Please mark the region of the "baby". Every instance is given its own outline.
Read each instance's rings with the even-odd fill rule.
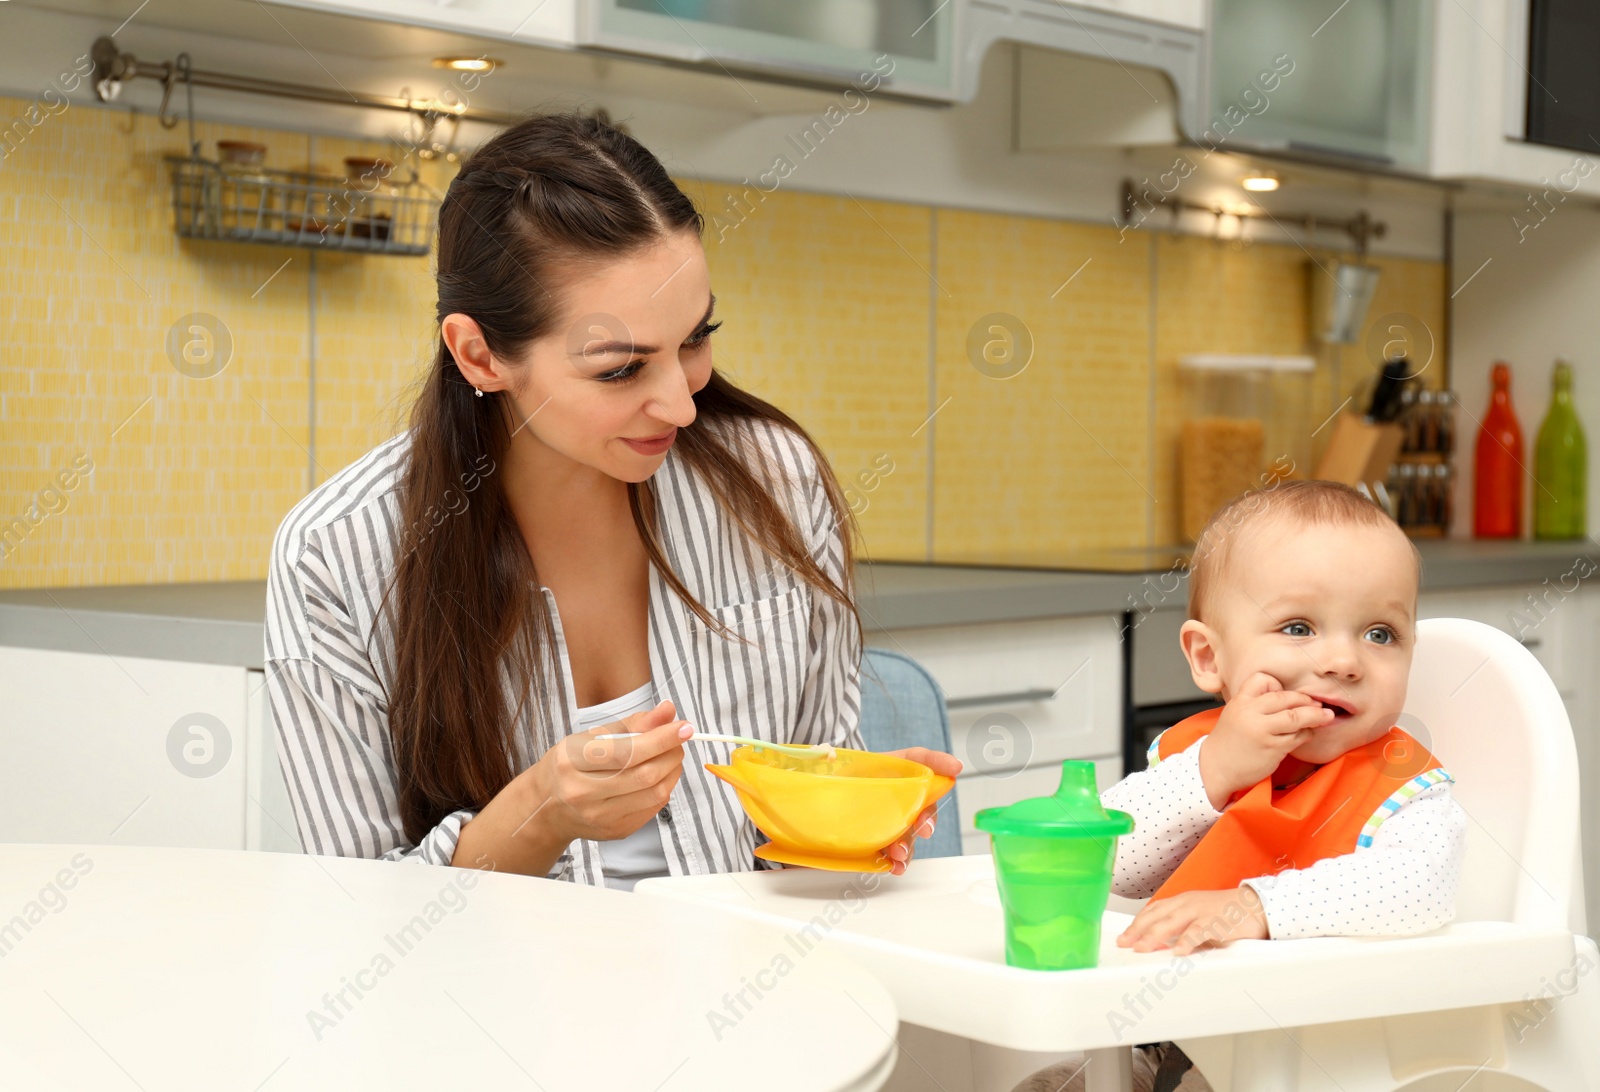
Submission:
[[[1130,812],[1137,825],[1118,845],[1112,890],[1129,898],[1151,898],[1116,943],[1140,953],[1169,948],[1176,956],[1242,939],[1282,939],[1334,935],[1407,935],[1436,929],[1451,920],[1464,850],[1466,815],[1450,796],[1451,777],[1420,742],[1395,726],[1403,708],[1414,645],[1420,557],[1410,541],[1381,509],[1352,489],[1332,483],[1301,480],[1246,494],[1217,511],[1197,541],[1189,573],[1189,616],[1179,637],[1196,685],[1227,703],[1169,727],[1150,747],[1148,770],[1130,775],[1101,795],[1106,806]],[[1188,1061],[1168,1043],[1157,1048],[1164,1087],[1172,1087]],[[1071,1089],[1066,1063],[1031,1077],[1019,1089]],[[1156,1059],[1135,1058],[1137,1084],[1150,1089]],[[1142,1009],[1125,1013],[1119,1025],[1135,1043]],[[1193,1070],[1177,1088],[1206,1088]]]

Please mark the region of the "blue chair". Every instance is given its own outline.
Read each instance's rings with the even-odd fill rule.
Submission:
[[[952,746],[943,693],[927,670],[908,656],[879,648],[868,648],[863,652],[860,686],[860,728],[867,750],[882,752],[917,746],[948,753]],[[961,856],[960,821],[955,788],[939,802],[936,829],[932,838],[916,839],[915,857]]]

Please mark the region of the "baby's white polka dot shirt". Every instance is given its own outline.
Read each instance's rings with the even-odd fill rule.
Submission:
[[[1377,827],[1369,846],[1301,868],[1243,881],[1260,895],[1273,939],[1335,935],[1410,935],[1435,929],[1451,921],[1464,853],[1467,816],[1450,794],[1450,782],[1441,782],[1416,793]],[[1118,841],[1112,890],[1125,898],[1148,898],[1166,880],[1222,814],[1211,805],[1198,770],[1203,738],[1184,751],[1164,759],[1153,768],[1130,775],[1101,794],[1104,805],[1132,814],[1136,829]]]

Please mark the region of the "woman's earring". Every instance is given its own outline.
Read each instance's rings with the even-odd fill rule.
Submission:
[[[481,398],[483,395],[483,391],[479,388],[475,388],[475,396]]]

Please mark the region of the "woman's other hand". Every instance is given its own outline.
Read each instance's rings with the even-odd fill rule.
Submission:
[[[931,837],[937,827],[937,802],[924,809],[918,816],[907,833],[880,851],[892,862],[892,875],[902,875],[913,856],[915,837]],[[926,765],[937,774],[952,777],[959,776],[963,764],[952,755],[920,747],[913,747],[884,753]]]

